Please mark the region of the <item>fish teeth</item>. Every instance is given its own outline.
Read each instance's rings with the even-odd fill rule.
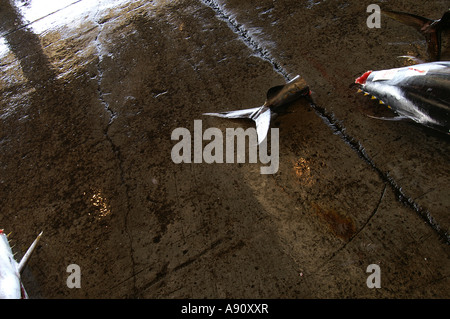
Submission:
[[[371,95],[371,99],[374,100],[378,100],[380,105],[386,105],[386,103],[380,99],[379,100],[376,96],[372,95],[371,94],[360,89],[358,89],[357,93],[364,93],[364,96],[368,96]],[[393,108],[389,105],[386,106],[390,109],[391,109]]]

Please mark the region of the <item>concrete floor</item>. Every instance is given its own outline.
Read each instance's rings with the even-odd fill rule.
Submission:
[[[385,122],[366,117],[382,108],[349,86],[365,71],[402,66],[405,62],[396,57],[407,54],[426,59],[425,41],[417,31],[383,17],[380,30],[366,27],[368,1],[240,1],[232,0],[88,1],[0,0],[0,227],[11,233],[18,259],[41,230],[45,233],[22,278],[30,296],[36,298],[450,298],[449,137],[409,122]],[[193,132],[194,119],[203,120],[203,128],[251,128],[253,123],[206,117],[201,113],[257,107],[264,102],[267,89],[284,82],[298,73],[310,84],[314,105],[303,99],[291,104],[290,113],[280,116],[271,126],[280,129],[280,169],[275,175],[260,175],[258,164],[176,164],[171,161],[172,131],[181,126]],[[388,8],[438,19],[448,8],[448,0],[427,1],[397,1]],[[366,267],[376,263],[381,269],[381,289],[368,289]],[[81,269],[81,288],[67,288],[68,265],[77,264]]]

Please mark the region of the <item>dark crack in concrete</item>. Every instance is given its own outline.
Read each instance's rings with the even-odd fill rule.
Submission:
[[[399,201],[410,208],[428,223],[439,235],[447,244],[450,244],[450,235],[446,229],[442,229],[438,222],[434,219],[429,211],[423,208],[404,192],[397,182],[385,172],[383,172],[369,156],[366,152],[364,146],[359,141],[348,134],[344,125],[333,113],[328,111],[323,107],[317,105],[312,101],[311,106],[329,127],[339,136],[369,165],[375,170],[386,183],[388,183],[395,193]],[[273,65],[275,71],[281,74],[288,81],[292,78],[289,74],[287,70],[283,68],[279,62],[273,57],[268,49],[263,47],[250,33],[247,29],[228,13],[214,0],[201,0],[207,5],[213,9],[221,19],[225,20],[229,24],[231,29],[240,36],[244,42],[259,56]]]
[[[133,293],[131,297],[137,297],[136,275],[133,244],[133,238],[129,228],[129,217],[131,209],[130,204],[130,188],[125,176],[124,160],[121,153],[120,146],[116,145],[109,133],[110,128],[114,120],[117,116],[117,113],[111,108],[109,103],[105,98],[105,94],[102,88],[103,71],[102,66],[103,53],[101,40],[99,38],[103,29],[103,22],[97,22],[99,31],[95,39],[95,44],[98,52],[97,75],[99,99],[105,110],[109,115],[109,120],[104,130],[105,137],[111,146],[111,148],[117,159],[120,172],[119,174],[121,182],[125,189],[126,207],[126,212],[124,216],[124,229],[129,240],[130,253],[129,254],[131,261],[132,275],[131,277],[133,281]],[[110,289],[116,288],[114,287]]]

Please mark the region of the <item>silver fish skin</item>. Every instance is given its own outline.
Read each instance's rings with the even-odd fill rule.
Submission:
[[[204,113],[203,115],[232,119],[245,118],[251,119],[255,121],[258,140],[258,144],[264,141],[267,135],[270,126],[270,122],[273,114],[279,112],[283,106],[302,97],[309,96],[310,94],[310,90],[305,80],[298,75],[297,76],[284,85],[277,86],[273,87],[268,90],[265,103],[259,107],[241,110],[221,112],[217,113]]]
[[[21,261],[17,263],[12,252],[7,236],[1,228],[0,231],[0,299],[28,299],[28,295],[25,290],[21,281],[20,274],[33,252],[40,239],[42,231],[37,237],[27,251]]]
[[[0,299],[21,299],[21,288],[20,275],[18,269],[18,264],[15,260],[8,240],[6,236],[2,231],[0,234]]]
[[[373,96],[381,101],[398,114],[397,119],[410,119],[416,122],[444,133],[450,134],[450,62],[446,61],[419,64],[407,67],[376,71],[369,71],[355,81],[360,86],[361,90]]]

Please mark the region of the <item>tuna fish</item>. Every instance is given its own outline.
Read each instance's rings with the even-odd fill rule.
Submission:
[[[359,85],[361,90],[366,95],[371,95],[373,99],[379,99],[381,104],[385,104],[398,115],[392,118],[380,118],[387,120],[398,120],[409,119],[423,125],[437,130],[446,134],[450,134],[450,62],[441,61],[420,64],[412,66],[378,71],[369,71],[365,73],[360,77],[356,79],[355,83]]]
[[[262,106],[248,109],[215,113],[204,113],[203,115],[213,116],[231,119],[252,119],[256,124],[256,128],[258,139],[258,144],[264,141],[267,135],[273,113],[280,113],[286,104],[302,97],[309,96],[310,94],[310,90],[306,82],[297,75],[297,76],[286,84],[270,88],[267,93],[267,97],[265,102]]]
[[[35,248],[42,234],[42,231],[29,248],[19,263],[15,261],[8,239],[3,230],[0,229],[0,299],[27,299],[28,295],[25,290],[21,281],[21,273]]]

